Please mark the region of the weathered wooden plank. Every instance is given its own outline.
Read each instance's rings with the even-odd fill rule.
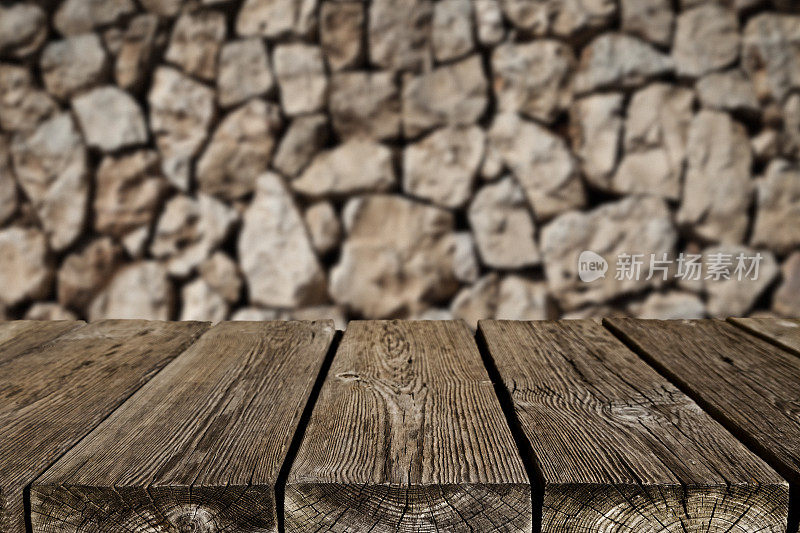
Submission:
[[[323,366],[335,332],[333,321],[315,322],[230,322],[218,324],[145,386],[34,483],[31,490],[32,525],[35,532],[85,532],[134,531],[138,533],[174,531],[248,531],[273,532],[278,530],[275,488],[306,403]]]
[[[675,321],[640,321],[624,319],[608,319],[606,325],[653,366],[669,378],[792,483],[793,498],[791,522],[796,526],[800,511],[797,491],[800,487],[800,359],[723,321],[717,320]]]
[[[456,532],[531,531],[532,503],[529,479],[473,339],[464,322],[423,322],[367,321],[350,323],[316,405],[298,455],[287,481],[285,503],[286,531],[378,532]]]
[[[51,321],[53,322],[20,320],[16,321],[0,322],[0,365],[27,352],[31,349],[48,343],[61,335],[84,325],[83,321]]]
[[[42,346],[35,346],[0,363],[0,487],[2,506],[0,510],[0,532],[11,533],[26,531],[22,490],[50,465],[89,432],[154,374],[192,342],[207,326],[202,323],[175,323],[136,321],[103,321],[71,330]]]
[[[781,319],[759,318],[729,318],[728,320],[732,323],[759,337],[800,356],[800,319]]]
[[[657,532],[785,532],[789,500],[788,485],[773,469],[747,449],[685,395],[658,374],[595,321],[540,322],[481,321],[480,332],[487,348],[487,361],[508,392],[507,406],[530,444],[543,485],[542,532],[602,532],[606,531]]]

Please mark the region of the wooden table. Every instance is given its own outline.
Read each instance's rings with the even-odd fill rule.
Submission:
[[[482,321],[476,336],[461,322],[352,321],[343,335],[329,322],[229,322],[217,324],[133,321],[71,322],[0,322],[0,532],[452,532],[536,531],[551,532],[796,532],[800,512],[800,320],[662,321],[614,319],[603,321],[520,322]]]

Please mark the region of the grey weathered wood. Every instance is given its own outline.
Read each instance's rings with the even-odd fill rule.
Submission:
[[[34,341],[26,350],[18,351],[23,341],[6,340],[3,347],[12,343],[17,351],[14,357],[0,357],[0,502],[0,530],[4,533],[25,532],[23,489],[71,447],[89,432],[154,374],[192,342],[207,326],[202,323],[176,323],[133,321],[103,321],[67,331],[39,346]],[[40,322],[34,329],[44,333],[51,327]]]
[[[800,319],[747,318],[729,318],[728,320],[732,323],[759,337],[800,356]]]
[[[639,321],[623,319],[608,319],[607,326],[663,374],[667,376],[740,439],[769,463],[791,483],[794,496],[792,511],[795,524],[800,514],[797,497],[800,486],[800,358],[755,337],[728,323],[718,320],[676,321]]]
[[[598,323],[591,321],[537,322],[482,321],[479,326],[491,360],[508,391],[513,415],[531,446],[543,485],[542,532],[601,532],[605,531],[658,532],[785,532],[789,501],[788,485],[775,471],[753,454],[693,402],[635,355]]]
[[[35,482],[31,489],[32,524],[35,532],[95,532],[130,531],[139,533],[176,531],[217,532],[221,531],[274,532],[278,531],[275,486],[308,399],[336,331],[332,321],[317,322],[230,322],[218,324],[145,386]]]
[[[463,322],[422,322],[368,321],[350,322],[315,407],[301,447],[287,481],[285,503],[286,531],[381,532],[456,532],[531,531],[532,505],[530,482],[470,331]]]
[[[27,352],[31,349],[48,343],[65,333],[84,325],[83,321],[54,321],[50,322],[21,320],[17,321],[0,322],[0,365]]]

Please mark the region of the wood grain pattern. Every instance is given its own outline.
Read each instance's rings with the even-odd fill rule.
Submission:
[[[31,492],[32,522],[35,532],[92,532],[127,531],[136,532],[208,531],[276,532],[278,528],[275,487],[308,398],[320,372],[335,333],[333,321],[314,322],[230,322],[218,324],[145,386],[34,483]]]
[[[61,335],[84,325],[83,321],[57,321],[49,322],[21,320],[17,321],[0,322],[0,364],[26,353],[33,348],[49,343]]]
[[[530,444],[543,485],[542,532],[715,532],[722,533],[785,532],[789,500],[788,484],[687,397],[657,373],[595,321],[538,322],[481,321],[480,328],[492,364],[507,389],[513,414]]]
[[[14,357],[0,357],[0,480],[3,507],[0,513],[0,530],[4,533],[25,532],[25,519],[23,507],[23,489],[50,465],[90,431],[153,375],[197,338],[207,326],[202,323],[168,323],[137,321],[104,321],[69,330],[53,340],[17,353]],[[39,324],[40,331],[48,330],[48,326]]]
[[[768,341],[797,355],[800,355],[800,319],[745,318],[729,318],[728,321],[763,339]]]
[[[723,321],[717,320],[675,321],[639,321],[623,319],[608,319],[605,324],[653,366],[675,383],[788,480],[792,486],[793,496],[790,520],[790,530],[796,529],[800,511],[798,496],[800,485],[800,359]]]
[[[314,410],[296,460],[287,480],[285,508],[286,531],[381,532],[459,532],[530,531],[532,526],[532,500],[529,480],[473,338],[464,322],[426,322],[366,321],[350,322]]]

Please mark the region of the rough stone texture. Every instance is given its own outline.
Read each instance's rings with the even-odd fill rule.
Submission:
[[[73,99],[72,106],[76,114],[88,146],[98,148],[106,152],[110,152],[129,147],[144,144],[148,138],[147,128],[139,105],[127,92],[112,86],[106,86],[92,90]]]
[[[257,177],[267,169],[276,141],[276,136],[282,125],[280,110],[277,105],[259,99],[255,99],[228,114],[222,121],[211,138],[206,149],[197,164],[196,173],[200,190],[226,200],[233,200],[253,192]]]
[[[334,129],[341,138],[348,138],[356,136],[364,136],[376,139],[389,139],[399,136],[401,129],[401,105],[398,88],[392,72],[349,72],[334,75],[330,87],[329,107]]]
[[[693,120],[688,136],[688,161],[682,201],[677,216],[678,223],[692,225],[692,231],[703,239],[727,243],[740,243],[744,238],[748,223],[748,210],[751,203],[753,189],[751,175],[752,156],[750,150],[750,144],[743,126],[733,121],[727,114],[711,111],[701,111]]]
[[[0,236],[12,231],[9,258],[0,257],[0,295],[16,286],[15,303],[0,300],[1,319],[117,316],[284,319],[333,317],[341,327],[351,318],[541,318],[622,316],[687,317],[740,313],[796,316],[800,218],[800,8],[786,0],[16,0],[0,5]],[[709,280],[680,279],[674,264],[664,279],[614,281],[620,253],[698,254],[715,245],[749,247],[783,264],[782,278],[752,283],[717,286]],[[601,253],[609,265],[604,279],[579,281],[577,258],[583,250]]]
[[[61,113],[44,122],[34,131],[23,136],[16,137],[12,145],[12,154],[15,174],[19,184],[34,208],[52,249],[58,251],[65,249],[75,241],[83,230],[88,199],[87,155],[81,136],[69,114]]]
[[[426,74],[406,79],[403,88],[403,121],[404,131],[407,136],[414,137],[429,129],[445,125],[467,125],[475,123],[484,112],[488,104],[488,85],[479,56],[472,56],[456,63],[440,67]]]
[[[316,46],[297,43],[282,45],[276,48],[273,57],[274,68],[280,90],[281,103],[284,110],[288,115],[296,115],[319,111],[324,106],[328,85],[321,49]]]
[[[93,301],[88,312],[89,319],[93,321],[104,319],[126,319],[135,318],[151,320],[168,320],[172,315],[175,302],[174,288],[167,275],[166,269],[156,261],[146,261],[131,264],[119,270],[105,288]]]
[[[703,253],[706,264],[715,260],[709,257],[719,253],[728,256],[731,262],[730,269],[730,279],[708,279],[708,274],[704,277],[703,286],[708,298],[708,314],[712,317],[743,316],[749,311],[757,300],[779,275],[779,268],[773,254],[767,251],[751,249],[740,245],[722,245],[705,249]],[[734,273],[738,262],[737,257],[742,253],[746,258],[760,253],[762,257],[758,267],[758,274],[755,280],[745,276],[740,280]]]
[[[244,215],[244,221],[238,242],[238,251],[241,268],[247,282],[250,300],[260,305],[284,308],[293,308],[319,302],[325,290],[325,275],[314,252],[301,216],[289,192],[279,176],[269,173],[261,176],[257,182],[256,196]]]
[[[787,254],[800,247],[800,168],[784,160],[775,160],[769,166],[764,177],[757,180],[756,191],[756,215],[750,244],[757,248],[766,248],[782,255]]]
[[[0,231],[0,287],[4,287],[0,294],[0,304],[7,306],[14,305],[27,300],[43,298],[49,291],[53,273],[48,262],[47,245],[44,235],[37,230],[12,227]]]
[[[148,98],[150,109],[150,125],[162,158],[162,168],[165,176],[176,187],[185,191],[189,189],[191,176],[191,164],[194,157],[208,136],[208,130],[215,113],[214,94],[212,90],[171,68],[161,67],[156,72]]]
[[[677,18],[673,50],[672,53],[678,75],[701,76],[709,72],[723,68],[736,61],[739,55],[740,39],[738,19],[734,11],[715,3],[710,2],[684,12]]]
[[[489,133],[489,141],[499,153],[523,188],[537,218],[542,220],[550,218],[566,210],[583,206],[585,200],[577,160],[570,152],[564,140],[534,122],[525,121],[515,114],[506,113],[497,116]]]
[[[45,47],[40,60],[40,66],[45,86],[50,93],[58,98],[65,99],[82,90],[96,85],[103,81],[106,71],[107,56],[100,39],[97,35],[92,33],[70,37],[63,40],[52,42]]]
[[[619,254],[654,254],[658,257],[665,253],[673,253],[677,235],[667,206],[662,200],[651,197],[631,197],[617,202],[606,204],[587,213],[574,211],[561,215],[543,228],[541,236],[541,248],[548,285],[552,294],[564,309],[571,310],[596,302],[603,302],[622,295],[641,291],[664,283],[658,274],[647,280],[646,275],[636,279],[615,279],[615,263]],[[582,282],[578,276],[578,261],[580,253],[587,250],[592,251],[609,261],[609,268],[604,277],[589,283]],[[642,266],[642,272],[648,273],[649,263]]]
[[[474,180],[483,157],[485,140],[484,132],[478,126],[468,128],[446,128],[438,130],[430,135],[405,149],[403,165],[404,170],[403,188],[410,195],[425,199],[446,208],[460,208],[469,200]]]
[[[497,182],[486,185],[478,191],[469,208],[468,217],[482,262],[491,268],[510,269],[518,269],[538,265],[541,259],[536,240],[536,229],[527,204],[523,190],[512,178],[507,177]]]
[[[571,49],[565,44],[551,40],[544,40],[522,45],[505,44],[496,48],[492,55],[493,87],[497,95],[499,112],[518,112],[528,117],[545,122],[552,122],[560,112],[568,106],[571,100],[570,75],[574,68],[575,61]]]
[[[316,156],[306,170],[292,184],[292,188],[299,193],[310,196],[345,195],[363,192],[379,192],[390,188],[396,181],[392,152],[386,146],[364,139],[355,139],[346,142],[331,150],[325,151]]]

